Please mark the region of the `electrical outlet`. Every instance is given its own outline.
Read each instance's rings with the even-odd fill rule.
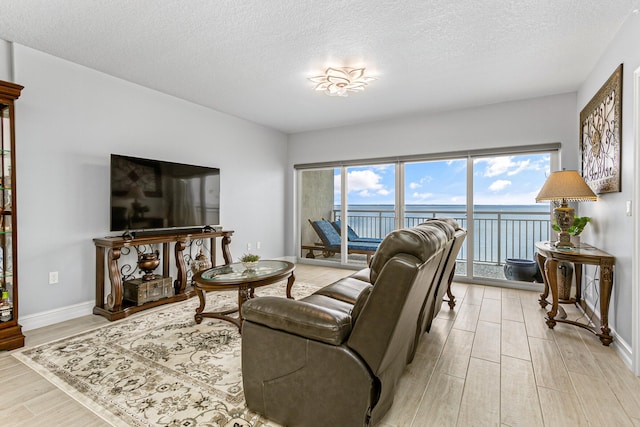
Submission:
[[[59,281],[58,272],[56,271],[54,272],[49,272],[49,284],[57,284]]]
[[[251,243],[247,243],[247,250],[250,251],[251,251],[252,247]]]
[[[258,251],[261,247],[261,243],[259,240],[256,244],[256,249],[258,249]]]

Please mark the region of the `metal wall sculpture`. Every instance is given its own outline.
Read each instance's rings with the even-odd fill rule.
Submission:
[[[621,64],[580,113],[580,148],[582,160],[582,175],[586,182],[596,194],[621,191],[620,159],[622,113],[621,113],[623,65]]]

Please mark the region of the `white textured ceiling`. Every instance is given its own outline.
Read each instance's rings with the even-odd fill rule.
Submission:
[[[370,121],[418,112],[433,112],[574,91],[586,77],[638,0],[244,0],[0,0],[0,39],[12,41],[208,107],[291,133]],[[365,66],[377,78],[365,91],[345,98],[327,96],[312,90],[313,84],[305,79],[330,66]]]

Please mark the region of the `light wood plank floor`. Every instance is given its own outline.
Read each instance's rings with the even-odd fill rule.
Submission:
[[[534,292],[454,283],[457,306],[451,312],[445,302],[430,332],[423,337],[414,360],[400,380],[394,404],[379,427],[471,426],[640,426],[640,378],[635,377],[612,349],[601,345],[597,338],[581,328],[560,324],[552,332],[544,323],[544,312],[537,303],[538,295]],[[109,425],[6,352],[0,354],[0,419],[4,426],[101,426]],[[108,323],[104,318],[91,315],[25,333],[29,347],[84,331]],[[349,270],[303,265],[297,265],[296,281],[323,285],[350,274]]]

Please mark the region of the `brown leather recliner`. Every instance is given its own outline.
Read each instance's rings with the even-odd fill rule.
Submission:
[[[436,218],[427,220],[426,224],[435,224],[444,222],[453,227],[454,233],[452,243],[448,253],[443,259],[444,261],[434,290],[435,294],[432,305],[425,308],[425,315],[423,321],[422,332],[429,332],[432,321],[438,314],[441,308],[445,293],[447,293],[449,298],[448,304],[452,310],[455,305],[455,299],[451,291],[451,285],[455,272],[456,260],[467,234],[466,230],[461,228],[455,219],[451,218]]]
[[[441,227],[421,225],[410,229],[394,230],[380,244],[368,272],[343,279],[297,301],[274,297],[262,297],[250,300],[243,305],[242,364],[244,391],[248,408],[287,426],[364,426],[376,424],[392,405],[396,385],[415,347],[415,340],[422,328],[423,309],[432,305],[435,294],[434,286],[442,269],[443,258],[449,254],[454,232],[444,232]]]
[[[455,219],[447,217],[428,219],[417,227],[439,227],[447,236],[448,242],[436,273],[432,292],[426,296],[418,321],[419,327],[416,331],[413,351],[410,352],[408,362],[412,361],[420,339],[423,333],[429,331],[433,320],[438,315],[446,292],[449,298],[449,306],[452,310],[455,305],[455,298],[451,291],[451,284],[455,271],[456,259],[466,237],[466,230],[462,229]],[[365,285],[371,283],[370,274],[370,269],[366,268],[337,283],[327,286],[317,292],[349,303],[354,304],[358,295]]]

